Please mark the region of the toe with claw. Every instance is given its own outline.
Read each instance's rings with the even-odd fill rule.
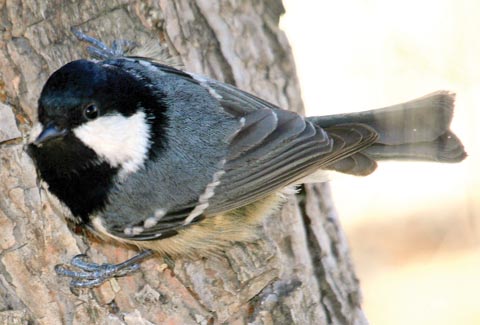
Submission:
[[[77,28],[73,27],[72,26],[71,30],[78,39],[92,45],[87,47],[87,50],[91,57],[96,59],[103,60],[114,58],[121,57],[139,45],[135,42],[126,40],[114,40],[111,47],[108,46],[104,43],[92,37],[87,35]]]
[[[151,250],[145,250],[139,254],[119,264],[99,264],[88,262],[86,254],[81,254],[73,257],[69,265],[61,264],[55,266],[55,270],[58,275],[68,277],[72,279],[70,285],[71,288],[92,288],[98,286],[112,278],[125,276],[139,270],[141,261],[153,254]],[[72,267],[77,269],[79,270],[72,270]]]

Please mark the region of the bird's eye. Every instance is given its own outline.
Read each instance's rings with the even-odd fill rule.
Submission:
[[[98,107],[94,104],[89,104],[84,110],[84,115],[87,119],[91,120],[97,118],[99,114],[99,111]]]

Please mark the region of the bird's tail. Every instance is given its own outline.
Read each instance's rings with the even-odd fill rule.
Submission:
[[[346,132],[342,125],[347,125],[351,128],[366,126],[372,129],[379,137],[370,145],[360,149],[357,153],[339,160],[327,167],[341,172],[359,175],[366,175],[372,172],[376,166],[375,161],[382,160],[411,160],[445,162],[460,162],[467,156],[462,143],[450,129],[450,125],[453,114],[455,98],[455,94],[445,91],[439,91],[411,101],[389,107],[355,113],[324,116],[318,117],[309,117],[308,120],[322,127],[334,137],[341,137]]]

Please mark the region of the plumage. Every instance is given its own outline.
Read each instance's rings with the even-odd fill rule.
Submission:
[[[151,59],[118,55],[118,49],[105,50],[102,46],[93,53],[103,61],[78,60],[67,64],[52,75],[44,87],[39,100],[39,121],[44,133],[36,132],[28,148],[41,177],[49,185],[49,190],[71,209],[77,221],[103,237],[172,255],[207,252],[227,246],[232,241],[253,239],[255,227],[263,217],[279,207],[288,188],[320,170],[332,170],[355,175],[367,175],[376,169],[376,159],[405,158],[456,162],[466,157],[462,144],[449,130],[453,107],[453,96],[446,92],[439,92],[411,102],[383,109],[359,113],[307,118],[285,110],[234,87],[205,77],[178,70]]]

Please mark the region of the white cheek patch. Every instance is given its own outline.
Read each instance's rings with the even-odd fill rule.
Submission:
[[[105,160],[114,167],[121,167],[120,175],[125,176],[138,170],[145,163],[150,145],[150,125],[146,122],[147,116],[142,110],[129,117],[118,114],[103,116],[79,126],[73,130],[74,134],[87,146],[96,152],[98,156]]]

